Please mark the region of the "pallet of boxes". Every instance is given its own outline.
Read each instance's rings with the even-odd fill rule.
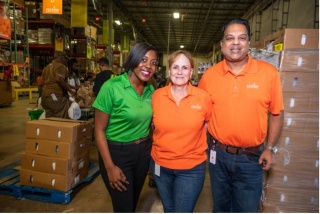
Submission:
[[[278,143],[278,151],[276,154],[276,163],[269,172],[264,191],[263,212],[278,212],[295,213],[299,212],[308,213],[319,213],[319,48],[319,29],[286,29],[277,33],[273,40],[273,47],[274,51],[280,51],[279,75],[281,79],[285,111],[283,131]]]
[[[25,153],[22,154],[20,176],[20,184],[28,186],[44,188],[52,190],[64,191],[65,192],[77,186],[82,180],[86,178],[88,174],[89,158],[89,148],[92,137],[92,122],[55,118],[49,118],[45,119],[28,121],[26,125],[26,140]]]

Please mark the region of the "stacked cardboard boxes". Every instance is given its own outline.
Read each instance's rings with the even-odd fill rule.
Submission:
[[[36,120],[28,121],[26,127],[26,145],[25,152],[22,156],[20,175],[20,184],[30,186],[63,191],[67,191],[74,187],[87,177],[89,162],[89,145],[92,139],[92,122],[86,121],[80,121],[56,118],[48,118],[41,120]]]
[[[275,49],[281,53],[279,69],[283,93],[285,112],[285,118],[283,131],[278,144],[278,151],[276,155],[277,162],[269,172],[264,192],[263,212],[319,212],[319,48],[319,29],[287,29],[279,33],[280,36],[274,40],[274,44],[279,46]]]

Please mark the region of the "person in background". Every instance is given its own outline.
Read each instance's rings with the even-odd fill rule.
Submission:
[[[75,93],[67,83],[68,74],[67,65],[67,60],[66,55],[62,52],[56,51],[54,55],[54,60],[43,69],[42,74],[43,85],[42,92],[41,102],[43,109],[44,107],[45,113],[47,118],[52,117],[64,118],[68,118],[69,100],[68,92],[73,96],[77,95]]]
[[[4,80],[14,80],[13,73],[13,67],[10,65],[6,71],[5,71],[3,76]]]
[[[180,50],[173,53],[169,58],[169,72],[171,83],[167,86],[156,90],[152,96],[153,122],[154,128],[150,167],[164,207],[164,212],[181,212],[188,213],[193,211],[204,184],[206,167],[207,152],[206,124],[211,116],[211,108],[212,104],[208,93],[193,86],[190,81],[194,68],[194,62],[191,54],[184,50]]]
[[[90,86],[91,85],[93,87],[95,83],[95,80],[96,76],[92,73],[88,73],[88,74],[85,79],[85,82],[88,82]]]
[[[150,161],[150,153],[152,141],[149,136],[150,134],[152,113],[151,102],[151,98],[154,88],[148,81],[155,72],[157,61],[157,56],[156,49],[148,43],[142,42],[135,45],[129,53],[127,60],[123,66],[125,73],[109,80],[103,84],[100,91],[93,104],[95,111],[95,138],[99,152],[99,163],[101,175],[111,197],[114,212],[123,212],[130,213],[135,212],[141,191],[147,174]]]
[[[115,73],[110,70],[109,65],[109,60],[106,58],[104,57],[99,60],[99,65],[100,73],[97,74],[95,79],[95,83],[93,87],[93,91],[95,96],[99,93],[100,89],[104,82],[105,82],[110,79],[116,77],[114,76],[118,76]]]
[[[203,75],[199,83],[198,87],[209,92],[213,105],[212,117],[208,125],[208,130],[210,138],[208,155],[210,160],[209,168],[212,192],[214,204],[213,212],[258,212],[262,192],[263,170],[269,170],[274,163],[274,152],[283,127],[284,115],[284,109],[281,85],[278,71],[270,64],[263,61],[254,59],[248,54],[250,42],[250,25],[248,21],[243,19],[232,19],[222,27],[221,50],[224,56],[224,60],[208,69]]]
[[[74,92],[75,92],[79,89],[81,85],[79,72],[78,69],[78,60],[75,58],[71,58],[68,62],[68,84]]]
[[[38,89],[38,93],[39,95],[37,100],[37,104],[39,103],[39,99],[40,99],[42,95],[43,81],[40,73],[38,73],[37,76],[36,80]]]

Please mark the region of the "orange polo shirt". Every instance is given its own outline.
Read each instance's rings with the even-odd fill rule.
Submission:
[[[201,89],[194,87],[189,83],[187,96],[181,100],[178,106],[176,104],[171,93],[171,84],[165,87],[156,90],[152,96],[153,118],[153,123],[155,128],[153,134],[153,144],[151,154],[152,157],[157,164],[164,167],[172,169],[190,169],[206,160],[207,156],[206,155],[207,146],[206,137],[206,129],[204,125],[211,117],[211,112],[212,104],[208,93]]]
[[[222,61],[208,69],[203,75],[199,83],[198,87],[203,89],[210,93],[213,106],[212,118],[209,123],[208,130],[210,134],[224,144],[240,147],[250,147],[260,145],[265,139],[267,133],[268,119],[268,110],[273,114],[278,114],[284,109],[283,102],[282,91],[279,74],[276,68],[270,64],[260,60],[253,59],[248,54],[248,63],[244,69],[238,75],[234,75],[229,69],[225,60]]]

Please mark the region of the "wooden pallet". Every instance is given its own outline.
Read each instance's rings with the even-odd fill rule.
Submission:
[[[88,176],[81,182],[78,185],[66,192],[35,187],[27,186],[20,185],[20,173],[19,168],[20,162],[15,162],[5,169],[0,171],[0,194],[4,194],[9,195],[16,197],[45,202],[51,203],[64,204],[68,204],[76,194],[83,187],[93,180],[97,176],[99,172],[99,167],[97,162],[91,162],[89,165]]]

